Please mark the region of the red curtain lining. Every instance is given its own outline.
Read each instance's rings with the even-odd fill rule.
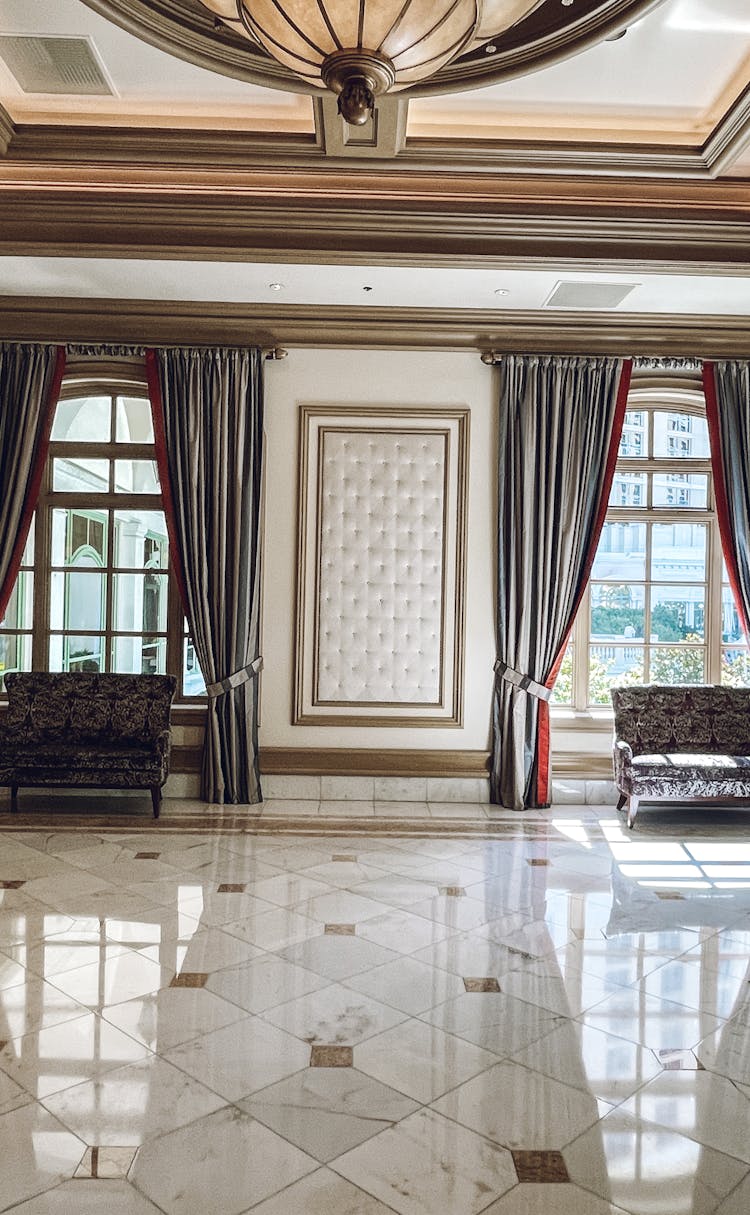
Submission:
[[[169,540],[170,558],[175,574],[184,614],[188,619],[186,584],[180,548],[178,542],[176,523],[176,516],[170,478],[162,393],[156,351],[147,348],[145,357],[146,375],[152,414],[155,446],[161,491]]]
[[[602,486],[601,497],[592,532],[589,550],[586,556],[580,587],[573,606],[567,629],[549,675],[545,682],[546,687],[553,689],[563,659],[573,625],[589,580],[602,530],[607,513],[632,374],[632,360],[624,360],[622,366],[610,443]],[[550,730],[549,701],[539,700],[537,730],[537,771],[536,804],[543,807],[550,803]]]
[[[55,410],[59,398],[66,362],[66,347],[57,346],[55,363],[46,403],[42,405],[43,415],[42,424],[28,484],[18,532],[5,582],[0,591],[0,620],[3,619],[17,579],[34,512],[36,508],[47,458]]]
[[[722,548],[730,585],[745,635],[750,638],[750,630],[740,587],[740,575],[734,547],[727,489],[727,481],[722,449],[714,362],[706,361],[703,365],[702,376],[706,407],[717,514]]]

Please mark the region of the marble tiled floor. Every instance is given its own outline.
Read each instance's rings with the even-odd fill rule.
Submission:
[[[98,814],[72,805],[33,804],[19,817],[0,816],[0,1210],[30,1215],[617,1215],[745,1215],[750,1211],[750,845],[745,814],[694,810],[644,811],[631,834],[611,808],[585,806],[516,815],[477,806],[439,823],[403,814],[364,824],[356,806],[337,816],[267,805],[261,814],[173,802],[155,824],[142,804],[123,809],[103,802]]]

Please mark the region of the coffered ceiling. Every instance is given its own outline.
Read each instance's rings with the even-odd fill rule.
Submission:
[[[386,97],[379,104],[377,127],[348,128],[335,113],[335,100],[241,78],[232,46],[223,71],[207,69],[204,51],[165,50],[164,13],[196,19],[197,0],[0,0],[0,321],[4,335],[29,335],[62,316],[56,335],[97,336],[103,313],[120,310],[107,332],[124,336],[150,322],[163,302],[179,302],[190,316],[203,301],[218,327],[229,318],[276,338],[299,335],[303,317],[338,316],[351,341],[358,327],[364,341],[373,315],[411,320],[445,339],[453,309],[458,343],[482,345],[507,333],[572,334],[573,316],[585,332],[650,331],[658,349],[676,348],[701,330],[721,336],[716,318],[726,318],[722,343],[750,350],[750,12],[747,0],[666,0],[628,5],[625,0],[575,0],[586,12],[600,9],[616,39],[592,44],[537,70],[442,94]],[[616,304],[604,292],[559,308],[550,298],[558,282],[632,285]],[[34,92],[33,69],[62,72],[58,91]],[[80,87],[81,69],[70,53],[83,53],[103,84]]]

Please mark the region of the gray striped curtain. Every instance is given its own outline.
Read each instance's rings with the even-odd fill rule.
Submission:
[[[750,637],[750,361],[718,361],[704,364],[703,376],[717,512],[724,556],[731,588],[746,635]]]
[[[59,394],[65,363],[65,349],[50,345],[0,343],[0,621],[4,616],[17,576],[40,486],[54,409]]]
[[[497,622],[497,653],[493,702],[491,769],[491,801],[516,809],[549,805],[550,789],[548,703],[571,628],[587,582],[607,507],[630,381],[630,364],[611,357],[507,356],[501,363],[502,385],[499,412]]]
[[[202,774],[202,796],[210,802],[253,803],[261,801],[257,738],[260,594],[260,514],[263,414],[262,356],[259,349],[178,349],[147,350],[146,367],[154,417],[156,446],[172,553],[195,649],[207,685],[208,711]]]

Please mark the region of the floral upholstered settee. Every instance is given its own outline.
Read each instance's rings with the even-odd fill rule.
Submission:
[[[645,686],[613,688],[611,692],[615,716],[613,749],[615,782],[620,793],[618,808],[628,805],[628,826],[632,828],[641,799],[683,799],[687,798],[750,799],[750,689],[708,685],[690,686]]]
[[[42,786],[95,787],[151,790],[154,818],[159,816],[161,789],[168,775],[171,740],[169,722],[176,681],[173,676],[32,672],[7,674],[5,681],[8,695],[8,709],[0,718],[0,785],[10,785],[12,810],[17,808],[17,788]]]

